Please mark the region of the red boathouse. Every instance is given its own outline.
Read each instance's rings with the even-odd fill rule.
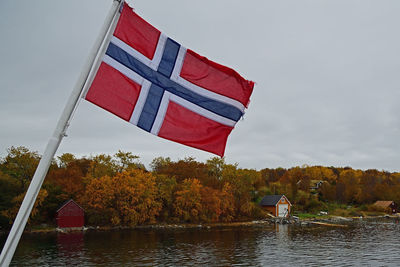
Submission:
[[[260,206],[271,214],[276,217],[288,217],[290,214],[292,204],[289,201],[285,195],[268,195],[263,197],[263,198],[260,202]]]
[[[84,211],[76,202],[71,199],[65,203],[57,210],[56,215],[57,226],[60,228],[76,228],[83,227],[84,225]]]

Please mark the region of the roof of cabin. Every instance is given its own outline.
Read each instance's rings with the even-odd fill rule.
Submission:
[[[262,200],[261,200],[259,204],[262,206],[275,206],[284,195],[268,195],[264,196]]]
[[[379,207],[386,208],[390,206],[393,202],[394,201],[376,201],[374,204],[374,205]]]
[[[65,201],[56,212],[58,212],[62,209],[68,204],[71,202],[72,202],[81,209],[84,210],[81,206],[77,204],[74,200],[70,199],[70,200]]]

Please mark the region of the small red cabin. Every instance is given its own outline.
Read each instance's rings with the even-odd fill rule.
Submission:
[[[72,200],[70,200],[66,202],[57,210],[56,215],[57,226],[60,228],[76,228],[83,227],[84,225],[84,212],[83,208],[79,206],[76,202],[71,199]]]

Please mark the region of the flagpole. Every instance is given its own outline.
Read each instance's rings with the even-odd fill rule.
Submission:
[[[88,86],[87,79],[91,72],[93,65],[97,65],[96,61],[99,57],[99,51],[105,44],[104,40],[107,39],[111,32],[110,28],[114,25],[115,20],[118,16],[118,12],[123,2],[122,0],[114,0],[111,8],[106,18],[104,23],[80,75],[67,102],[62,114],[60,117],[52,136],[48,142],[42,157],[37,168],[24,198],[1,253],[0,258],[0,267],[9,266],[29,217],[42,184],[47,173],[52,160],[58,148],[63,137],[64,137],[72,115],[76,107],[84,86]]]

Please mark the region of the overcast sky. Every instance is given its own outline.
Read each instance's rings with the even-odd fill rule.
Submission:
[[[399,49],[400,1],[340,0],[289,0],[285,1],[253,0],[248,1],[230,0],[208,0],[196,1],[178,0],[162,1],[130,0],[138,14],[179,43],[217,62],[233,68],[246,78],[255,81],[256,85],[244,120],[240,121],[229,137],[226,149],[226,161],[244,168],[289,167],[302,165],[347,166],[363,169],[373,168],[400,172],[400,56]],[[1,0],[0,8],[0,155],[4,156],[8,147],[22,145],[42,153],[82,68],[111,4],[112,0],[73,0],[65,1],[43,0],[29,1]],[[147,165],[157,156],[171,157],[174,161],[190,155],[202,162],[214,155],[156,137],[85,101],[81,102],[66,137],[62,142],[57,154],[68,152],[80,155],[94,155],[100,153],[114,153],[120,149],[133,152]]]

